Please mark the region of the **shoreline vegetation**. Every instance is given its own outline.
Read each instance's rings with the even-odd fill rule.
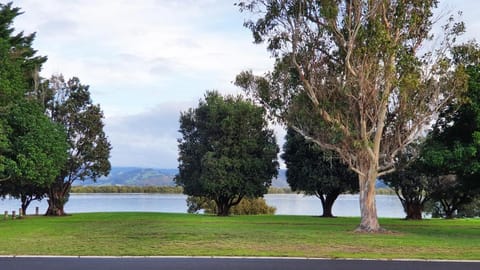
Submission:
[[[132,193],[173,194],[183,194],[183,188],[175,186],[118,186],[110,185],[108,186],[73,186],[71,189],[71,193]],[[289,188],[270,187],[268,194],[291,194],[296,193]],[[395,195],[395,193],[392,189],[386,188],[378,188],[376,195]]]
[[[86,213],[56,218],[37,216],[27,216],[22,219],[0,221],[0,228],[3,232],[0,241],[0,255],[26,255],[105,256],[267,256],[329,258],[404,259],[429,259],[472,260],[480,258],[480,242],[472,239],[480,239],[480,219],[455,219],[451,220],[437,219],[418,221],[409,221],[401,219],[381,218],[380,222],[389,232],[374,234],[359,234],[353,232],[360,219],[352,217],[322,218],[310,216],[275,216],[271,215],[219,217],[210,215],[154,213],[130,213]]]

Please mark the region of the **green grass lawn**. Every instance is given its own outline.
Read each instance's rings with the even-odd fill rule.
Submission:
[[[0,220],[0,255],[74,255],[151,256],[174,255],[199,256],[288,256],[342,258],[373,258],[456,259],[480,259],[480,219],[406,221],[397,219],[380,219],[381,224],[392,232],[383,234],[361,234],[353,232],[359,222],[359,218],[341,218],[327,219],[303,216],[250,216],[222,217],[198,215],[147,213],[90,213],[57,218],[37,217],[30,217],[20,220]]]

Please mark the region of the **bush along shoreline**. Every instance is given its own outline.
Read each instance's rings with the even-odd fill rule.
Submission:
[[[152,193],[173,194],[179,194],[183,193],[183,188],[174,186],[74,186],[71,190],[72,193]]]
[[[72,193],[124,193],[149,193],[172,194],[183,194],[183,188],[174,186],[115,186],[74,186],[70,189]],[[270,187],[268,194],[292,194],[297,193],[286,187],[287,188]],[[388,188],[381,188],[377,190],[377,195],[395,195],[394,191]]]

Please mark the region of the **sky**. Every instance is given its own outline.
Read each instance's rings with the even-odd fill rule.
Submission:
[[[158,168],[176,168],[178,155],[177,140],[182,135],[178,132],[180,113],[196,106],[207,90],[217,90],[224,94],[237,94],[242,92],[232,83],[239,72],[250,69],[256,74],[262,74],[273,67],[273,61],[264,45],[256,45],[249,30],[243,27],[244,21],[250,19],[249,14],[239,12],[233,1],[227,0],[18,0],[13,3],[25,13],[15,19],[14,26],[17,31],[28,33],[36,32],[34,47],[40,55],[46,55],[48,59],[41,72],[42,77],[47,78],[54,74],[62,74],[67,78],[78,77],[83,84],[89,85],[93,102],[100,105],[105,115],[105,131],[113,147],[110,160],[113,166],[132,166]],[[445,0],[440,3],[439,14],[462,10],[463,14],[461,18],[467,25],[467,33],[464,38],[480,40],[480,1],[468,0]],[[279,127],[275,127],[278,143],[283,143],[284,131]]]

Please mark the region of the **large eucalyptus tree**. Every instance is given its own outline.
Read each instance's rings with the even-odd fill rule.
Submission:
[[[445,37],[436,42],[430,42],[431,47],[424,46],[431,38],[433,10],[439,1],[386,0],[378,1],[356,0],[251,0],[238,3],[241,11],[250,11],[253,18],[244,24],[252,31],[256,43],[266,42],[269,49],[277,59],[274,71],[261,77],[245,71],[239,75],[236,82],[267,107],[272,115],[324,149],[335,151],[350,168],[359,175],[361,222],[357,231],[374,232],[383,230],[378,222],[375,199],[375,182],[377,178],[393,170],[396,156],[403,148],[417,138],[440,109],[459,91],[465,89],[465,76],[461,64],[455,66],[447,53],[458,34],[464,31],[464,25],[451,19],[441,30]]]

